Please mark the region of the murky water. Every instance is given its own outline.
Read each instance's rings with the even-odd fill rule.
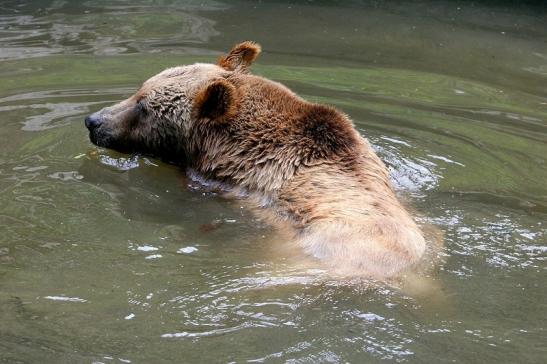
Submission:
[[[547,361],[547,243],[544,236],[547,211],[547,8],[539,2],[524,5],[460,2],[310,2],[96,1],[0,1],[0,363],[98,363],[237,362],[352,363],[398,361],[416,363],[538,363]],[[276,248],[276,232],[253,216],[239,201],[230,201],[203,190],[176,168],[149,158],[122,155],[90,145],[82,117],[131,94],[144,79],[168,66],[212,60],[236,42],[248,39],[259,41],[265,49],[253,71],[282,82],[310,100],[333,104],[350,115],[390,167],[395,185],[425,222],[433,223],[445,232],[444,260],[431,276],[442,292],[439,301],[413,297],[395,289],[315,279],[314,275],[294,267]]]

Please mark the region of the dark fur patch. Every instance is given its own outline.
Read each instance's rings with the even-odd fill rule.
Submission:
[[[357,141],[353,127],[350,121],[339,112],[330,107],[322,105],[312,105],[298,121],[305,137],[313,140],[315,146],[322,154],[327,155],[332,153],[340,155],[352,150],[355,146]]]

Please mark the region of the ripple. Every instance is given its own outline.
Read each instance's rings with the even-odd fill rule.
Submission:
[[[511,214],[498,213],[493,215],[478,216],[460,211],[456,212],[452,211],[448,216],[434,219],[437,224],[447,227],[447,238],[451,247],[451,255],[460,255],[472,258],[480,257],[484,262],[493,267],[507,269],[524,268],[528,267],[533,268],[546,259],[544,246],[532,244],[536,242],[543,242],[544,234],[540,225],[536,224],[532,225],[524,218]],[[460,276],[472,276],[475,270],[464,262],[458,268],[451,271]]]
[[[136,250],[145,252],[156,251],[160,248],[158,248],[153,246],[147,245],[137,246]]]
[[[70,302],[83,303],[88,302],[87,300],[80,298],[76,297],[56,296],[46,296],[43,298],[50,300],[66,302]]]
[[[56,172],[49,175],[47,176],[53,179],[55,179],[63,181],[79,181],[83,179],[84,177],[76,171],[69,171],[65,172]]]
[[[99,155],[99,160],[102,164],[113,168],[120,171],[127,171],[136,168],[140,167],[140,156],[136,155],[127,158],[125,157],[121,157],[117,158],[113,157],[103,154]]]
[[[29,92],[12,95],[0,98],[0,104],[6,104],[0,107],[0,112],[4,112],[15,111],[26,114],[21,122],[23,125],[21,129],[25,131],[30,131],[34,132],[67,126],[73,121],[73,117],[87,115],[94,109],[96,105],[103,105],[105,101],[90,101],[66,102],[67,99],[94,96],[100,95],[97,91],[76,89],[74,90],[56,90]],[[128,92],[124,89],[116,88],[101,94],[102,95],[118,95],[121,93]],[[56,99],[62,99],[64,102],[51,102]],[[29,104],[30,101],[34,102]]]
[[[184,42],[193,43],[207,43],[211,37],[221,34],[215,29],[215,21],[192,12],[195,6],[191,4],[180,4],[173,6],[167,11],[161,6],[126,5],[118,7],[106,7],[102,4],[100,13],[88,11],[74,14],[68,9],[63,9],[69,5],[65,3],[48,14],[44,12],[41,16],[19,15],[0,16],[0,27],[3,31],[3,43],[0,49],[0,59],[25,59],[63,53],[67,54],[88,53],[96,55],[114,55],[126,53],[163,51],[175,46],[180,50],[179,44]],[[198,7],[200,11],[215,9],[224,6],[210,4]],[[83,6],[91,10],[98,5],[89,3]],[[63,11],[71,12],[70,18],[63,15]],[[125,17],[123,24],[118,23],[121,16]],[[196,48],[186,47],[192,52],[196,52]]]
[[[411,144],[401,140],[395,140],[383,136],[379,138],[370,138],[374,148],[388,167],[394,187],[399,190],[405,190],[411,192],[425,191],[433,189],[438,185],[441,175],[436,170],[438,165],[431,161],[419,158],[409,158],[406,153],[399,148],[399,144],[408,148],[412,148]],[[393,144],[388,144],[379,140],[380,138]]]
[[[186,246],[188,247],[184,247],[177,250],[177,253],[186,254],[190,254],[194,252],[198,251],[198,248],[197,248],[193,246]]]
[[[243,323],[243,324],[233,327],[217,329],[198,332],[190,332],[186,331],[173,333],[166,333],[161,335],[162,338],[197,338],[213,336],[217,336],[226,334],[241,330],[247,328],[254,326],[249,323]]]

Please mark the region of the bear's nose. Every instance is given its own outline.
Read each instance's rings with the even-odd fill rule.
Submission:
[[[90,130],[92,130],[98,127],[101,123],[101,119],[97,113],[95,113],[90,115],[85,118],[85,126]]]

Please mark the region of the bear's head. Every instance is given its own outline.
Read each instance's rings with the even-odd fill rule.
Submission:
[[[260,46],[252,42],[244,42],[237,45],[226,55],[220,58],[217,64],[208,64],[198,63],[191,65],[169,68],[147,80],[134,95],[115,105],[105,108],[86,117],[85,124],[89,131],[90,140],[96,145],[128,153],[138,152],[184,164],[184,160],[175,160],[184,157],[190,135],[198,123],[227,120],[235,113],[238,94],[236,87],[230,79],[232,74],[244,74],[260,51]]]

